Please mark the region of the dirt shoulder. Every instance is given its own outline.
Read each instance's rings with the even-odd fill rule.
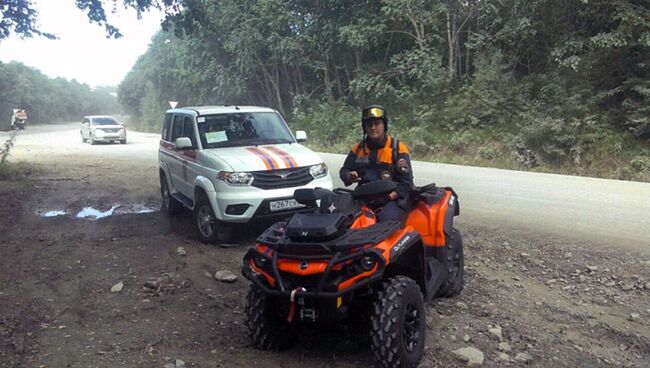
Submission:
[[[170,219],[158,211],[158,179],[155,165],[119,158],[110,160],[64,155],[53,162],[42,156],[37,173],[24,184],[0,182],[0,216],[0,367],[161,367],[178,359],[193,367],[251,367],[263,360],[266,367],[356,367],[369,365],[368,347],[358,343],[354,335],[330,336],[307,334],[291,351],[276,353],[256,351],[247,340],[243,317],[244,298],[249,284],[240,276],[234,283],[222,283],[212,277],[217,270],[229,270],[239,276],[241,259],[259,229],[241,231],[232,247],[224,248],[205,245],[196,240],[188,213]],[[496,226],[464,223],[462,215],[457,224],[464,236],[466,247],[466,289],[456,298],[434,301],[428,304],[426,353],[421,367],[464,366],[452,351],[471,345],[485,354],[483,366],[596,367],[616,366],[643,367],[650,359],[650,255],[605,249]],[[75,218],[76,213],[88,205],[103,212],[117,205],[116,214],[99,220]],[[67,211],[67,215],[51,217],[40,216],[50,210]],[[147,213],[128,213],[144,207],[155,210]],[[110,292],[120,281],[122,290]],[[178,254],[178,247],[184,247],[185,255]]]

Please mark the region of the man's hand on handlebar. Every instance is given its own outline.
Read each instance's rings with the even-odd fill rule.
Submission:
[[[357,171],[350,171],[349,174],[348,173],[351,182],[357,182],[361,181],[361,179]]]
[[[392,201],[399,199],[399,194],[397,192],[393,191],[389,194],[389,199]]]

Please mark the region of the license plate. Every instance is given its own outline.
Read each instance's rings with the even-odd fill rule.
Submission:
[[[305,205],[299,203],[294,199],[286,199],[288,200],[284,200],[274,201],[270,202],[270,211],[278,211],[297,208],[305,207]]]

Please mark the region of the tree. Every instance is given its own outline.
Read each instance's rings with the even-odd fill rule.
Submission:
[[[0,0],[0,8],[2,11],[2,15],[0,19],[0,41],[8,37],[13,33],[23,37],[43,36],[52,39],[56,38],[56,35],[41,30],[38,25],[38,13],[31,0]],[[141,13],[153,9],[157,9],[164,10],[167,17],[171,17],[179,13],[184,2],[193,3],[190,0],[114,0],[114,7],[120,2],[124,8],[134,8],[138,13],[139,18]],[[122,36],[118,28],[109,23],[102,0],[75,0],[76,6],[85,12],[90,22],[95,23],[105,28],[107,37],[118,38]]]

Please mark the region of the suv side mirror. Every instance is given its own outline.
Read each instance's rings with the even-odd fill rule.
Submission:
[[[181,150],[185,149],[192,148],[192,144],[190,138],[186,137],[180,137],[175,140],[175,149],[177,150]]]
[[[307,140],[307,135],[305,131],[299,130],[300,131],[296,131],[296,140],[299,142],[303,142]]]

